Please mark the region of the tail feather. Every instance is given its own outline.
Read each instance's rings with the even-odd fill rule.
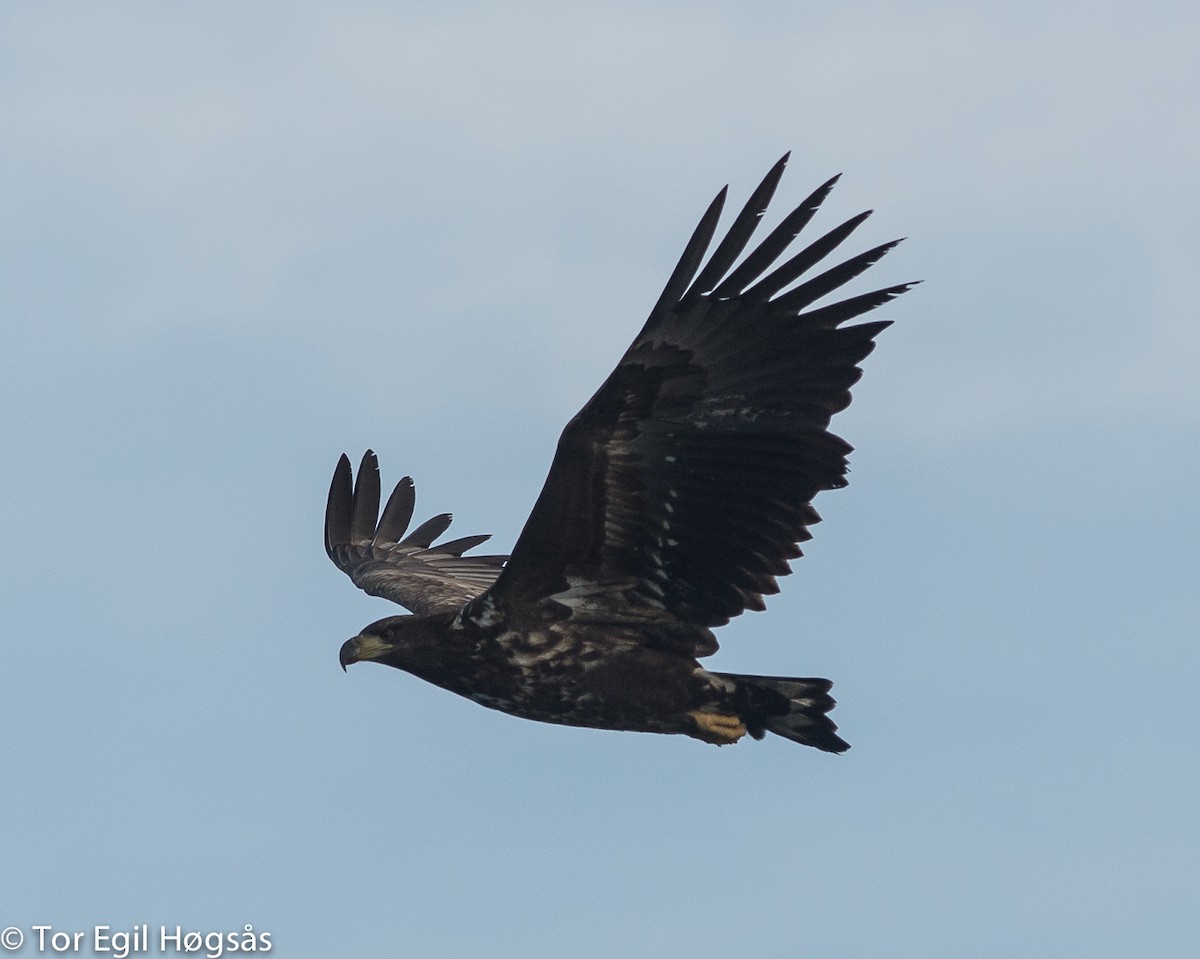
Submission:
[[[829,694],[832,684],[830,680],[815,678],[795,678],[719,673],[720,677],[734,684],[737,707],[748,732],[758,740],[768,732],[829,752],[842,753],[851,747],[836,734],[837,726],[827,715],[836,702]]]

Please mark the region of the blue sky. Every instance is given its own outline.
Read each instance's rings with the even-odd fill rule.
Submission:
[[[466,4],[349,3],[6,4],[0,14],[0,315],[5,494],[0,500],[0,696],[4,842],[0,924],[270,930],[278,956],[535,956],[1106,957],[1194,955],[1200,765],[1196,478],[1200,462],[1195,264],[1200,242],[1194,5],[859,3]],[[835,172],[845,174],[817,227],[875,207],[857,248],[908,235],[860,288],[925,279],[884,313],[893,320],[837,428],[855,447],[851,487],[817,499],[825,521],[770,608],[721,630],[720,669],[832,677],[850,753],[835,758],[777,739],[719,750],[687,739],[544,727],[485,710],[389,669],[336,666],[340,643],[391,608],[354,590],[320,548],[325,489],[339,453],[378,450],[386,484],[413,474],[421,517],[452,509],[458,535],[490,531],[508,549],[540,488],[557,435],[637,331],[704,206],[724,182],[738,204],[785,149],[794,150],[775,215]]]

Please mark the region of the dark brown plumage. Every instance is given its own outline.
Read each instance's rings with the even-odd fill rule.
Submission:
[[[837,180],[820,186],[736,266],[784,171],[785,155],[761,183],[702,269],[724,201],[723,189],[707,210],[645,325],[605,383],[564,429],[548,478],[510,557],[464,555],[488,537],[469,537],[434,546],[451,519],[445,513],[403,536],[413,511],[413,481],[402,479],[379,518],[380,484],[375,454],[367,452],[353,487],[350,462],[342,456],[331,486],[326,520],[326,549],[333,561],[365,591],[392,599],[418,614],[381,619],[341,647],[342,665],[366,659],[384,662],[481,703],[519,716],[562,724],[690,735],[718,745],[769,731],[832,752],[848,749],[828,715],[830,681],[713,673],[697,662],[718,648],[711,630],[747,609],[760,609],[819,518],[810,502],[819,491],[845,486],[849,445],[828,431],[831,416],[850,403],[850,390],[886,321],[841,326],[907,290],[905,283],[811,309],[813,303],[863,272],[896,244],[877,246],[794,286],[797,280],[839,245],[868,215],[855,217],[775,266]]]

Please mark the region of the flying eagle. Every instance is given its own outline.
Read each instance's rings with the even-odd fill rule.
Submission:
[[[719,648],[712,630],[748,609],[761,610],[819,517],[810,503],[818,492],[846,486],[848,444],[827,429],[832,415],[847,406],[862,362],[889,321],[841,325],[893,299],[913,284],[902,284],[809,308],[883,257],[898,241],[882,244],[793,286],[870,215],[857,215],[776,265],[831,190],[837,176],[815,190],[738,264],[787,164],[786,154],[760,184],[706,263],[702,263],[723,208],[727,187],[709,205],[643,328],[609,377],[563,431],[546,482],[510,556],[465,554],[489,537],[473,536],[433,545],[452,519],[443,513],[405,535],[414,507],[414,482],[404,477],[379,515],[380,479],[375,453],[366,452],[354,483],[350,461],[342,455],[330,486],[325,526],[326,553],[359,587],[413,611],[374,622],[340,648],[341,665],[369,660],[392,666],[491,708],[539,721],[604,729],[683,734],[722,745],[769,732],[833,753],[849,748],[827,714],[834,705],[830,680],[716,673],[698,663]]]

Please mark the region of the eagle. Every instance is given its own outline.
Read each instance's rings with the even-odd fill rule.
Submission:
[[[407,532],[416,501],[411,477],[399,481],[382,510],[378,458],[367,450],[356,477],[343,453],[330,485],[325,522],[325,551],[358,587],[412,611],[373,622],[340,647],[341,666],[368,660],[394,667],[490,708],[532,720],[583,727],[686,735],[718,746],[770,733],[835,754],[849,748],[829,716],[831,681],[708,671],[699,661],[719,648],[713,630],[746,610],[761,610],[820,518],[811,503],[819,492],[846,486],[848,444],[828,430],[832,415],[844,408],[885,320],[846,325],[915,285],[904,283],[813,306],[875,263],[900,241],[884,243],[802,280],[871,214],[861,213],[783,259],[839,178],[823,183],[743,258],[788,163],[786,154],[769,171],[705,262],[729,188],[721,189],[702,217],[644,325],[605,382],[563,430],[542,490],[510,555],[469,555],[488,535],[435,542],[451,524],[451,514],[438,515]]]

